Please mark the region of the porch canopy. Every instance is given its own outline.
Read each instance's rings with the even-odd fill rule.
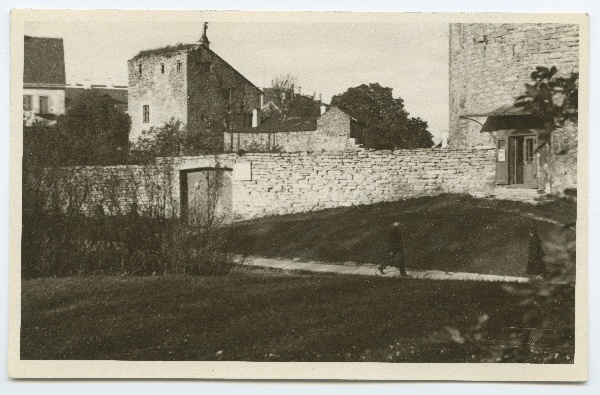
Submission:
[[[481,124],[482,123],[472,118],[488,118],[482,125],[481,133],[491,133],[495,131],[502,130],[527,129],[543,129],[544,127],[542,120],[524,107],[517,107],[511,104],[508,104],[491,111],[476,113],[472,113],[459,116],[459,118],[472,120]]]

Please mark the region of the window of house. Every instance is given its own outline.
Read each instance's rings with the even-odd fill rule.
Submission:
[[[165,72],[165,64],[163,63],[161,63],[161,73],[164,74]]]
[[[142,65],[141,61],[138,65],[138,72],[141,77],[142,75]]]
[[[31,111],[33,106],[32,95],[23,95],[23,110],[26,111]]]
[[[49,101],[47,96],[40,96],[39,99],[39,113],[42,114],[48,114],[49,112]]]
[[[227,89],[223,88],[222,91],[223,99],[230,102],[232,97],[232,89]]]
[[[149,105],[143,105],[143,122],[145,123],[149,123],[150,117]]]
[[[182,65],[181,61],[177,61],[177,72],[180,72],[181,71],[181,67]]]

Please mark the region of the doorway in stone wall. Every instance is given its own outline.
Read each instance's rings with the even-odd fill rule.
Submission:
[[[509,137],[508,164],[509,184],[513,186],[519,186],[527,188],[537,188],[537,170],[535,154],[536,140],[536,135],[513,135]]]
[[[232,219],[232,173],[231,169],[216,168],[199,168],[195,169],[184,170],[180,172],[180,183],[181,217],[191,225],[204,227],[215,226],[230,223]]]

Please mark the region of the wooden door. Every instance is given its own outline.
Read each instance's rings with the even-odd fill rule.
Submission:
[[[528,187],[533,188],[538,188],[537,175],[536,151],[537,141],[536,136],[525,136],[523,144],[523,184]]]
[[[231,171],[219,169],[201,169],[197,170],[187,171],[181,173],[181,193],[182,217],[186,219],[191,225],[206,226],[219,225],[231,222],[232,216],[232,182]]]
[[[524,140],[523,136],[514,136],[509,138],[510,179],[510,184],[515,185],[523,184],[523,180]]]

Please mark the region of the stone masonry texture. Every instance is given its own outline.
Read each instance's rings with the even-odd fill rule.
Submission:
[[[260,97],[262,92],[211,50],[201,45],[196,45],[172,52],[160,53],[151,53],[128,61],[129,85],[129,113],[132,119],[130,140],[134,140],[151,127],[160,127],[172,119],[181,121],[192,131],[203,133],[208,144],[217,150],[222,149],[223,141],[222,132],[228,126],[227,121],[235,116],[251,114],[253,109],[260,107]],[[143,105],[149,105],[149,122],[144,122]]]
[[[244,220],[266,216],[305,212],[336,207],[375,203],[445,193],[486,193],[494,187],[494,149],[421,149],[417,150],[379,151],[362,150],[358,151],[312,153],[257,153],[244,155],[226,154],[193,157],[159,158],[154,166],[78,167],[46,170],[48,194],[58,192],[63,203],[83,187],[89,191],[82,194],[82,207],[89,210],[102,204],[106,213],[127,213],[132,207],[169,216],[178,216],[180,172],[184,170],[212,168],[216,167],[231,171],[233,180],[232,196],[234,220]],[[240,177],[236,170],[240,164],[250,168],[250,173]]]
[[[579,64],[579,30],[577,25],[563,24],[461,24],[450,24],[450,130],[449,145],[453,148],[461,148],[493,145],[490,135],[480,133],[481,126],[475,122],[459,118],[460,115],[489,111],[514,102],[515,98],[524,93],[524,83],[531,83],[530,76],[537,66],[557,67],[559,76],[568,76],[573,72],[578,72]],[[555,135],[561,134],[558,130]]]

